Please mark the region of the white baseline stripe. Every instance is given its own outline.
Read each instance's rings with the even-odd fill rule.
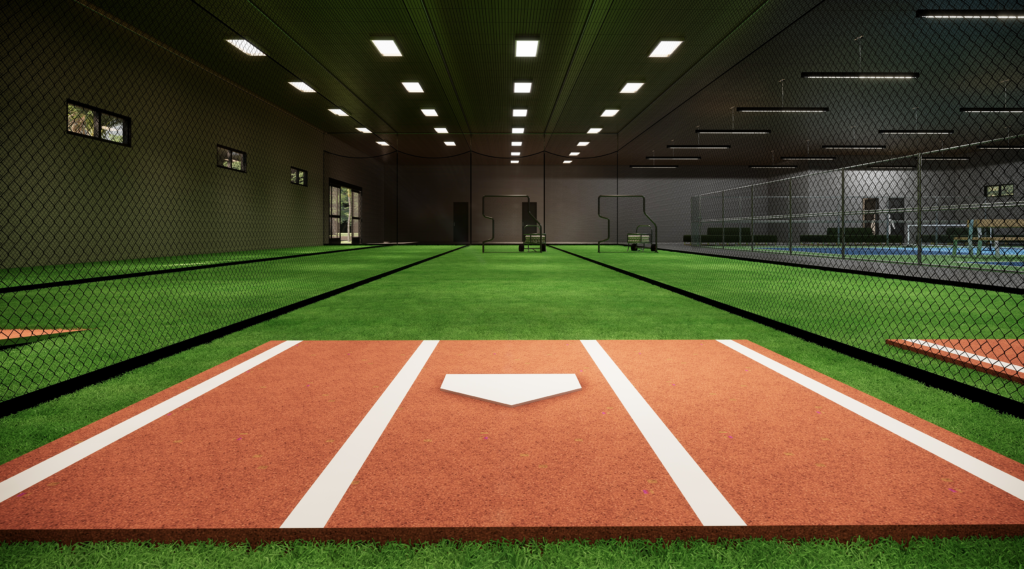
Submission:
[[[745,526],[746,524],[721,493],[654,411],[596,340],[583,340],[582,343],[637,426],[658,457],[702,524],[706,526]]]
[[[1017,478],[897,420],[877,410],[808,377],[749,348],[731,340],[719,340],[719,342],[856,414],[904,439],[966,471],[1021,500],[1024,500],[1024,481]]]
[[[299,341],[287,341],[225,371],[78,444],[0,483],[0,502],[4,501],[111,444],[153,422],[170,412],[196,399],[240,375],[250,370],[299,343]]]
[[[934,349],[955,355],[964,357],[993,365],[997,365],[1006,369],[1018,372],[1024,371],[1024,366],[1019,366],[998,360],[985,357],[970,352],[953,349],[948,347],[933,343],[915,339],[906,339],[903,341],[911,342],[918,345]]]
[[[316,480],[310,487],[280,527],[285,528],[324,528],[386,428],[437,345],[438,340],[427,340],[422,342],[388,387],[364,417]]]

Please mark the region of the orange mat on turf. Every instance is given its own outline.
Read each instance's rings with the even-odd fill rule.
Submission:
[[[1019,340],[1001,339],[892,339],[885,342],[891,346],[915,352],[1024,384],[1024,342]]]

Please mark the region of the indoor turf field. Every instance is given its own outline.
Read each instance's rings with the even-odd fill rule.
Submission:
[[[264,273],[272,276],[274,263],[289,263],[291,270],[333,271],[340,286],[441,254],[436,258],[91,387],[0,420],[4,463],[267,342],[279,340],[413,340],[423,338],[473,340],[573,340],[588,338],[613,340],[738,338],[748,340],[1018,462],[1024,460],[1019,442],[1024,433],[1024,421],[964,400],[581,259],[570,252],[704,294],[682,276],[713,262],[733,280],[742,279],[743,262],[670,253],[630,252],[623,246],[598,255],[594,246],[553,247],[545,254],[518,254],[513,247],[483,254],[478,247],[391,246],[324,257],[268,262]],[[891,565],[935,562],[945,556],[977,555],[978,564],[996,563],[1020,546],[1020,537],[1006,539],[918,539],[906,548],[866,548],[858,543],[815,542],[798,545],[754,539],[681,549],[652,549],[632,543],[583,546],[565,542],[544,546],[544,559],[553,566],[574,565],[570,559],[588,559],[587,564],[658,563],[674,559],[747,565],[765,558],[792,559],[794,563],[846,563],[884,556]],[[478,563],[487,559],[524,562],[539,551],[538,546],[512,544],[475,546],[443,543],[412,550],[396,545],[381,549],[342,545],[267,545],[257,550],[287,563],[289,559],[336,559],[357,552],[362,558],[420,563]],[[227,546],[173,546],[181,567],[208,559],[231,563],[255,559]],[[5,546],[13,553],[39,559],[58,559],[72,554],[52,546]],[[104,551],[131,558],[140,546],[110,544],[102,546],[78,546],[83,559]],[[74,335],[24,345],[17,350],[49,350]],[[88,322],[86,334],[120,334],[98,322]],[[810,550],[818,561],[803,561]],[[194,271],[192,278],[217,269]],[[777,267],[780,271],[804,269]],[[927,286],[917,294],[928,295]]]

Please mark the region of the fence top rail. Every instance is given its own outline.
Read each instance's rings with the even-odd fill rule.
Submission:
[[[724,194],[728,192],[781,183],[816,176],[831,174],[838,174],[850,170],[856,170],[870,166],[910,159],[915,157],[947,152],[959,149],[976,147],[996,143],[1003,143],[1013,140],[1024,138],[1024,134],[1019,134],[1003,137],[953,146],[895,157],[890,157],[878,160],[826,170],[806,172],[786,177],[718,190],[696,195],[697,198],[719,194]]]

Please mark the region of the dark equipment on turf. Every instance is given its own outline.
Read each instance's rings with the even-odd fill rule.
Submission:
[[[610,231],[610,219],[601,215],[600,208],[600,199],[605,197],[624,198],[640,198],[643,215],[650,221],[650,224],[644,224],[638,225],[635,232],[627,234],[627,244],[631,250],[636,251],[640,247],[646,248],[648,243],[652,252],[658,252],[657,241],[657,224],[646,214],[645,199],[644,195],[635,195],[603,194],[598,196],[598,216],[606,220],[608,230],[606,238],[598,242],[598,252],[601,253],[601,243],[610,240],[611,236]],[[647,233],[641,233],[639,229],[646,226],[650,231]]]
[[[522,235],[523,242],[519,246],[519,251],[531,251],[546,252],[546,235],[540,222],[528,207],[524,210],[537,224],[523,224]],[[491,238],[482,242],[482,252],[486,252],[486,244],[495,239],[494,218],[486,215],[486,199],[499,197],[502,198],[526,198],[526,204],[532,203],[529,196],[525,194],[501,194],[497,195],[486,195],[482,197],[481,208],[483,217],[490,219],[492,227],[492,234]],[[530,231],[529,228],[536,228],[536,232]]]

